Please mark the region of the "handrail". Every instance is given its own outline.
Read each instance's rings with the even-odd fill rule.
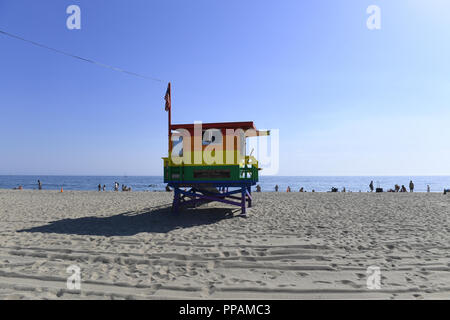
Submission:
[[[258,167],[258,160],[253,156],[245,156],[245,163],[246,165],[250,165]]]

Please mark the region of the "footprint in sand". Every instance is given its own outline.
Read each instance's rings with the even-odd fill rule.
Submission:
[[[319,281],[314,281],[314,283],[321,284],[331,284],[331,282],[327,281],[317,280]]]
[[[297,272],[296,274],[297,276],[304,277],[309,276],[309,274],[304,272]]]
[[[243,256],[247,256],[251,254],[246,250],[241,250],[241,252],[240,252]]]
[[[236,278],[231,278],[229,281],[234,284],[235,283],[236,283],[240,282],[240,279]]]
[[[341,281],[336,281],[336,283],[340,283],[345,285],[350,286],[353,288],[360,288],[361,286],[350,280],[339,280]]]

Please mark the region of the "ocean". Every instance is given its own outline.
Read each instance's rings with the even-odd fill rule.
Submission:
[[[396,184],[403,185],[408,189],[409,181],[413,180],[416,192],[426,192],[428,184],[433,192],[441,192],[445,189],[450,188],[450,176],[384,176],[365,177],[359,176],[355,177],[321,176],[316,177],[310,176],[287,177],[279,176],[261,176],[259,183],[263,191],[274,191],[275,184],[279,186],[279,191],[285,192],[289,185],[293,192],[297,192],[302,187],[307,191],[325,192],[330,191],[333,186],[341,190],[345,187],[347,192],[368,192],[370,180],[374,180],[374,187],[381,187],[386,191],[391,188]],[[165,187],[162,176],[21,176],[0,176],[0,189],[12,189],[21,185],[24,189],[38,189],[37,180],[41,180],[44,190],[59,190],[62,188],[65,190],[97,190],[98,184],[105,185],[107,191],[113,190],[115,182],[131,187],[133,191],[163,191]]]

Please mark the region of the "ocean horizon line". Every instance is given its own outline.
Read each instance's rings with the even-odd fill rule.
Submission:
[[[373,181],[373,185],[388,190],[392,188],[396,185],[401,185],[409,186],[410,180],[414,181],[416,191],[428,191],[428,186],[434,191],[440,191],[446,188],[450,187],[450,176],[414,176],[409,176],[260,176],[257,183],[263,191],[272,190],[278,185],[280,191],[285,190],[289,187],[291,190],[320,191],[328,191],[334,188],[350,191],[368,190],[370,182]],[[25,189],[37,189],[39,179],[44,189],[53,189],[58,190],[62,188],[66,190],[97,190],[99,185],[106,190],[113,189],[116,182],[127,187],[131,187],[133,191],[154,190],[165,190],[166,185],[163,176],[107,176],[79,175],[75,176],[63,175],[0,175],[0,188],[4,188],[9,189],[21,186]]]
[[[260,173],[259,178],[276,177],[282,178],[305,177],[342,177],[398,177],[450,177],[450,174],[434,174],[430,175],[422,174],[398,175],[261,175]],[[106,175],[84,174],[0,174],[1,177],[11,177],[15,176],[20,177],[35,177],[39,176],[54,177],[156,177],[161,178],[164,176],[162,175]]]

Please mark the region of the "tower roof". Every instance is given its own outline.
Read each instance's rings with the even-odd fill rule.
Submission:
[[[245,122],[232,122],[210,123],[201,123],[202,127],[202,129],[241,129],[245,130],[252,129],[256,130],[256,129],[253,122],[251,121],[247,121]],[[183,129],[190,130],[188,129],[193,129],[195,124],[172,124],[171,127],[172,130]]]

